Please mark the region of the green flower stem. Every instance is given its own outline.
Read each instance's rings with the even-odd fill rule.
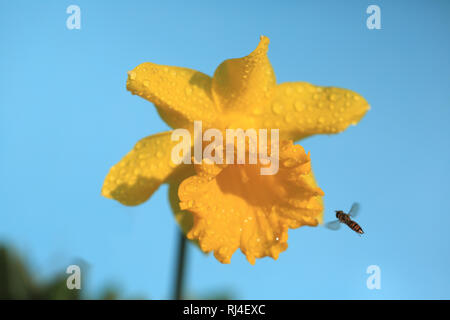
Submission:
[[[187,241],[185,236],[181,230],[180,230],[178,235],[179,239],[178,249],[177,266],[175,277],[175,284],[173,296],[173,299],[180,300],[184,298],[184,279],[186,259],[186,243]]]

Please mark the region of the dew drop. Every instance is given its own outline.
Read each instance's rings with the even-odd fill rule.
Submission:
[[[274,114],[278,115],[280,114],[282,110],[282,106],[278,103],[276,101],[272,106],[272,110]]]
[[[294,107],[297,112],[299,112],[303,110],[304,110],[304,105],[301,101],[297,101],[294,103]]]
[[[285,115],[284,119],[286,123],[292,123],[293,121],[292,117],[288,115]]]

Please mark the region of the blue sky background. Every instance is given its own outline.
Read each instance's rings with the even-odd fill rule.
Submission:
[[[450,299],[450,204],[449,200],[450,76],[450,1],[440,1],[187,1],[75,1],[0,1],[0,240],[14,245],[28,260],[37,274],[47,277],[82,259],[88,266],[85,290],[91,293],[99,292],[105,283],[114,283],[126,295],[138,294],[157,299],[170,298],[174,269],[177,228],[167,202],[167,186],[162,186],[146,204],[130,208],[99,196],[102,182],[110,167],[129,151],[138,139],[169,129],[158,116],[152,104],[125,91],[126,72],[144,61],[193,68],[212,75],[217,65],[225,59],[244,56],[256,47],[262,33],[271,39],[269,54],[278,82],[299,81],[349,88],[363,95],[373,108],[359,124],[338,135],[313,137],[300,142],[311,154],[316,177],[325,194],[326,220],[333,219],[333,209],[348,209],[353,201],[360,201],[362,208],[359,221],[367,233],[361,238],[346,228],[334,233],[324,228],[302,228],[289,231],[289,249],[276,261],[269,258],[261,259],[252,267],[240,252],[236,252],[230,265],[224,265],[190,245],[188,250],[187,289],[191,295],[202,297],[212,292],[225,291],[240,299]],[[382,30],[367,30],[365,9],[371,4],[380,5]],[[66,9],[71,3],[81,7],[81,30],[68,30]],[[366,268],[373,264],[381,267],[381,290],[368,290]]]

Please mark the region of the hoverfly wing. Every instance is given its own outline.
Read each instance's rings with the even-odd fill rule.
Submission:
[[[325,224],[325,227],[331,230],[338,230],[340,228],[341,224],[339,220],[334,220],[336,221],[332,221]]]
[[[349,212],[349,215],[352,217],[356,217],[358,215],[360,207],[359,203],[355,202],[352,206]]]

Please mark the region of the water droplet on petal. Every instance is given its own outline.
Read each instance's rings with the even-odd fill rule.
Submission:
[[[272,110],[274,114],[279,115],[282,111],[282,107],[279,103],[275,102],[272,106]]]
[[[284,118],[286,123],[292,123],[293,121],[293,119],[290,115],[286,115]]]
[[[301,101],[297,101],[294,103],[294,107],[297,112],[299,112],[303,110],[304,110],[304,105]]]

